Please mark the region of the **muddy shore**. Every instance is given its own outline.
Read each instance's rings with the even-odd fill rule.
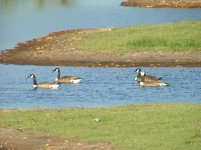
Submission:
[[[201,8],[201,1],[199,0],[162,0],[164,1],[158,0],[145,0],[141,1],[135,0],[128,0],[126,1],[121,3],[122,6],[138,7],[151,8]]]
[[[82,141],[78,141],[66,139],[55,137],[53,137],[47,134],[41,134],[37,133],[26,132],[22,129],[0,129],[0,150],[48,150],[64,150],[68,149],[75,150],[95,150],[93,149],[100,150],[105,150],[105,149],[109,150],[113,150],[118,149],[117,147],[111,144],[103,143],[89,143]]]
[[[120,67],[143,66],[169,67],[176,66],[180,66],[201,67],[201,51],[172,52],[160,52],[162,51],[155,52],[149,51],[151,52],[133,52],[117,53],[97,52],[75,49],[71,44],[71,39],[65,38],[64,34],[65,35],[72,32],[79,35],[81,31],[83,32],[87,30],[68,30],[64,31],[52,33],[44,37],[27,41],[22,43],[18,43],[15,48],[3,51],[0,56],[0,63],[10,64],[33,65],[39,65],[48,66],[46,65],[53,66],[51,65],[60,66],[79,66],[102,67]]]

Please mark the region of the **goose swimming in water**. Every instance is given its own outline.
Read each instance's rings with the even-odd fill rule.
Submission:
[[[60,70],[59,68],[56,68],[52,71],[57,72],[57,76],[55,80],[58,84],[67,83],[79,83],[81,80],[81,78],[76,76],[66,76],[60,77],[60,73],[61,75]]]
[[[59,84],[50,82],[45,82],[37,83],[36,76],[34,74],[30,74],[27,78],[32,78],[33,80],[33,87],[34,89],[39,88],[47,88],[58,89],[59,88]]]
[[[146,74],[145,78],[144,76],[144,81],[157,81],[162,79],[163,78],[159,78],[151,75]],[[138,68],[134,71],[138,73],[135,79],[136,81],[140,82],[142,79],[141,72],[143,71],[139,68]]]
[[[144,86],[154,87],[167,86],[168,84],[164,82],[160,81],[153,81],[155,80],[151,81],[145,81],[146,75],[143,71],[140,72],[142,79],[141,77],[141,82],[140,80],[139,85]]]

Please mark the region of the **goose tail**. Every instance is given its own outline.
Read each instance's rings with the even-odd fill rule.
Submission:
[[[168,86],[168,84],[164,82],[160,83],[160,86]]]
[[[54,89],[58,89],[60,85],[55,83],[56,84],[52,84],[50,88]]]

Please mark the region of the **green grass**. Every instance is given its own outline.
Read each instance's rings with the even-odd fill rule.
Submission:
[[[42,132],[46,132],[52,135],[57,136],[92,142],[103,142],[112,143],[119,146],[123,149],[150,150],[198,150],[201,146],[201,104],[150,104],[148,105],[134,105],[108,108],[88,109],[67,109],[45,110],[38,109],[26,110],[0,111],[0,128],[21,128],[27,131]],[[97,117],[101,120],[98,122],[92,120]]]
[[[171,23],[155,25],[148,25],[140,26],[126,27],[114,28],[110,31],[92,32],[84,32],[78,35],[71,35],[73,36],[77,36],[81,39],[71,41],[72,44],[76,49],[97,52],[120,52],[120,53],[124,52],[147,51],[168,51],[172,52],[179,51],[201,51],[201,21],[187,21],[189,22]]]

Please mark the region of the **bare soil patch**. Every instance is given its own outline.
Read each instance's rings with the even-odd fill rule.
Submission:
[[[0,150],[79,150],[110,150],[119,149],[113,145],[104,143],[89,143],[81,141],[75,141],[67,139],[57,138],[59,137],[53,137],[49,135],[43,134],[29,133],[22,130],[24,129],[1,129],[0,132]]]
[[[156,67],[165,66],[167,67],[172,66],[197,66],[201,67],[201,51],[172,52],[137,52],[114,53],[100,52],[96,52],[81,50],[74,48],[71,44],[71,40],[77,40],[75,39],[65,37],[68,33],[72,33],[76,34],[75,38],[79,38],[79,34],[83,32],[88,32],[92,30],[68,30],[67,31],[63,31],[49,34],[48,36],[24,42],[18,44],[15,48],[3,51],[0,56],[0,62],[3,63],[19,64],[38,65],[46,65],[69,66],[76,66],[109,67],[113,67],[144,66],[158,66]],[[101,32],[102,30],[98,29],[94,29],[93,31]]]

